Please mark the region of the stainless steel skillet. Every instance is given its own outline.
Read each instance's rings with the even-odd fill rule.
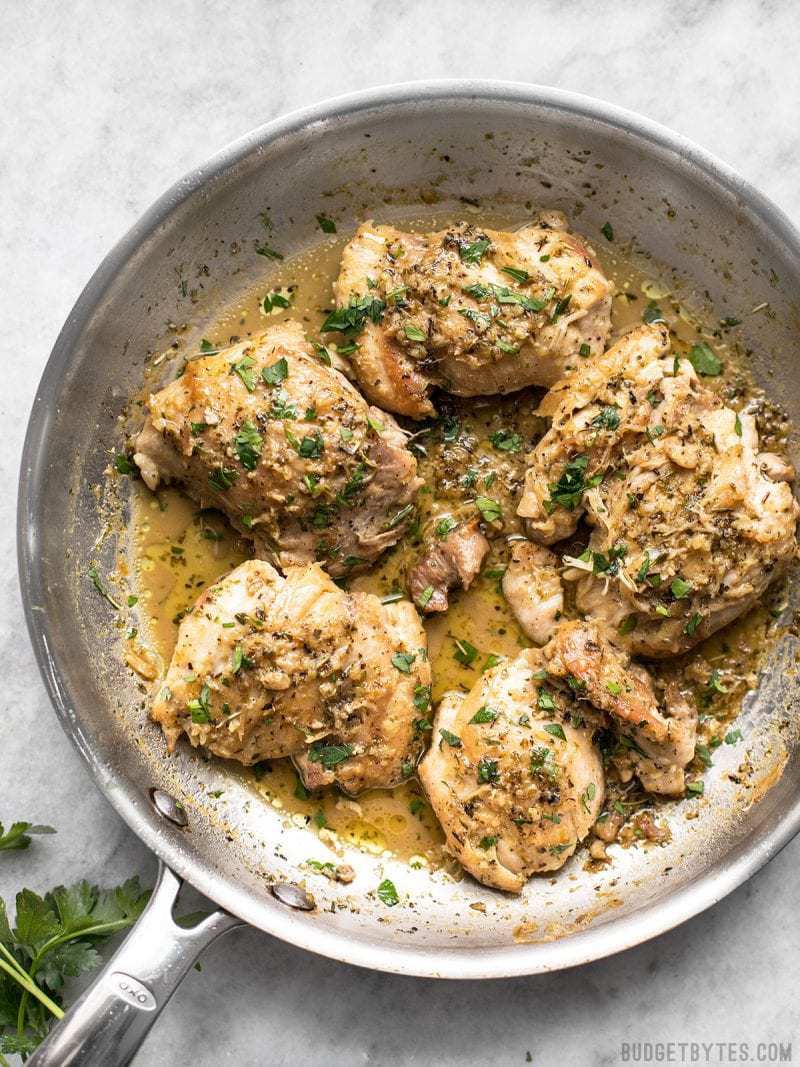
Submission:
[[[403,218],[434,198],[443,211],[469,210],[471,202],[496,203],[523,219],[535,204],[562,208],[600,247],[602,223],[612,221],[617,240],[633,240],[636,253],[670,265],[669,285],[696,304],[708,301],[718,316],[736,316],[757,380],[800,426],[800,382],[794,360],[800,330],[800,236],[780,211],[723,165],[689,142],[637,116],[591,99],[541,87],[505,83],[433,82],[373,90],[329,102],[268,124],[224,150],[167,192],[106,258],[79,299],[54,347],[34,403],[23,456],[19,502],[20,577],[31,640],[58,716],[111,802],[166,866],[149,910],[99,980],[30,1062],[35,1064],[126,1063],[195,956],[213,938],[241,920],[318,953],[376,969],[450,978],[498,977],[554,970],[599,958],[663,932],[714,903],[757,870],[800,829],[800,781],[795,724],[798,690],[793,637],[776,647],[744,712],[745,748],[719,750],[703,797],[674,809],[671,842],[662,849],[624,851],[607,873],[587,873],[577,857],[555,880],[534,879],[518,899],[353,849],[347,857],[358,873],[350,887],[315,878],[311,896],[295,887],[314,838],[280,810],[260,802],[221,765],[184,750],[169,760],[159,732],[146,721],[146,691],[122,665],[115,616],[87,584],[89,559],[112,569],[117,546],[95,492],[120,436],[119,414],[142,385],[145,360],[173,336],[166,324],[191,320],[187,342],[200,339],[204,322],[265,274],[269,262],[254,251],[264,236],[258,213],[268,209],[276,227],[271,242],[288,256],[314,244],[317,212],[335,213],[343,229],[364,217]],[[169,917],[181,877],[224,909],[192,931],[180,930]],[[389,910],[374,890],[387,875],[397,885],[402,901]]]

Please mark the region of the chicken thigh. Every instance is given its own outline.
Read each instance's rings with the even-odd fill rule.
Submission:
[[[564,215],[550,211],[516,232],[486,230],[464,223],[440,232],[417,235],[367,221],[344,249],[339,277],[334,286],[337,309],[323,325],[323,331],[341,330],[358,344],[351,357],[361,388],[370,401],[392,411],[418,419],[435,413],[429,394],[433,384],[460,396],[513,392],[529,385],[551,385],[588,357],[602,353],[610,328],[611,286],[582,238],[569,233]]]
[[[684,791],[684,769],[693,758],[696,744],[697,714],[696,706],[674,681],[667,684],[659,696],[652,677],[644,668],[631,662],[628,655],[613,644],[596,624],[572,621],[561,624],[546,648],[548,676],[565,680],[573,691],[595,708],[607,714],[609,727],[628,741],[623,746],[643,787],[650,792],[680,796]]]
[[[187,363],[183,375],[149,398],[150,415],[136,442],[135,460],[147,485],[154,491],[161,481],[178,481],[200,505],[218,507],[238,530],[255,541],[257,553],[273,558],[283,567],[319,560],[331,574],[339,575],[360,569],[401,538],[413,516],[415,494],[420,485],[416,462],[393,418],[370,406],[339,372],[320,363],[296,322],[277,325],[255,339]]]
[[[538,645],[544,645],[552,637],[563,614],[564,600],[558,557],[548,549],[527,541],[512,542],[511,556],[502,580],[502,591],[525,634]]]
[[[249,765],[264,759],[292,755],[308,788],[334,782],[349,795],[398,783],[412,774],[422,746],[413,723],[428,706],[431,680],[424,631],[410,602],[384,604],[372,594],[343,592],[318,565],[288,568],[285,579],[266,561],[249,560],[206,590],[181,624],[175,651],[163,686],[150,713],[163,729],[171,751],[182,733],[214,754]]]
[[[549,680],[547,650],[530,649],[486,672],[467,695],[447,692],[436,711],[433,743],[419,766],[419,777],[445,833],[449,849],[478,882],[512,892],[519,892],[532,874],[560,869],[589,831],[604,802],[603,762],[591,741],[595,723],[573,713],[579,707],[570,686]]]
[[[679,654],[747,611],[795,555],[798,507],[791,490],[792,469],[777,457],[760,452],[754,416],[732,410],[701,381],[691,359],[671,355],[669,333],[663,325],[636,327],[606,353],[552,388],[538,410],[553,420],[550,429],[533,450],[518,514],[526,519],[530,537],[547,545],[572,535],[583,515],[593,528],[588,548],[579,558],[568,557],[565,578],[577,580],[576,605],[580,611],[613,627],[626,647],[636,653],[657,658]]]

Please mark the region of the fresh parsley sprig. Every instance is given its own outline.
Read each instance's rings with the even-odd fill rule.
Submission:
[[[28,1056],[47,1035],[52,1021],[64,1017],[63,992],[66,980],[96,967],[101,961],[96,947],[113,935],[132,926],[143,910],[149,897],[149,890],[143,890],[136,877],[115,888],[103,889],[84,881],[68,887],[58,886],[42,896],[26,888],[17,894],[13,924],[4,903],[0,898],[0,1064],[6,1065],[4,1055]],[[7,850],[26,849],[30,843],[30,834],[55,832],[51,828],[18,821],[5,833],[0,825],[0,848]]]

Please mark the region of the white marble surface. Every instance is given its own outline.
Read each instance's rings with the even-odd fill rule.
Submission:
[[[25,634],[16,581],[14,507],[19,451],[35,386],[59,327],[99,259],[166,185],[229,140],[283,111],[349,90],[415,77],[478,76],[534,81],[591,93],[645,113],[690,136],[732,163],[800,222],[800,190],[794,163],[800,156],[800,65],[796,60],[800,7],[775,1],[603,3],[562,0],[402,0],[398,3],[116,0],[112,3],[1,0],[0,218],[3,386],[0,397],[5,446],[0,455],[0,628],[5,668],[0,700],[0,819],[26,818],[53,823],[60,832],[26,853],[0,858],[0,894],[7,897],[24,882],[38,888],[84,875],[105,882],[136,872],[152,877],[154,862],[100,796],[50,711]],[[445,984],[369,973],[313,957],[254,931],[235,933],[208,953],[200,973],[192,971],[136,1060],[137,1067],[177,1064],[393,1065],[523,1063],[584,1065],[617,1063],[622,1040],[708,1041],[794,1039],[799,1060],[800,927],[796,901],[800,840],[796,840],[759,875],[707,914],[648,945],[575,972],[495,983]]]

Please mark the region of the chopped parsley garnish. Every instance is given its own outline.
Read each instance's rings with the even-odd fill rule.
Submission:
[[[427,711],[431,705],[431,687],[419,684],[415,686],[413,700],[414,707],[419,711]]]
[[[377,894],[380,900],[388,907],[393,907],[399,903],[399,896],[396,888],[393,882],[387,878],[380,883],[377,889]]]
[[[622,691],[622,687],[620,683],[612,682],[606,683],[606,688],[609,693],[614,696],[620,695]]]
[[[93,566],[87,570],[87,574],[99,594],[116,610],[120,610],[121,606],[108,592],[103,585],[96,567]]]
[[[272,260],[283,260],[283,255],[268,245],[264,244],[262,245],[257,245],[255,249],[256,254],[258,254]]]
[[[600,231],[606,239],[611,243],[614,239],[614,233],[612,225],[608,222],[605,222],[602,227]]]
[[[365,295],[361,297],[352,296],[348,305],[334,310],[328,315],[320,328],[320,332],[327,332],[340,331],[349,336],[357,335],[363,328],[368,319],[377,325],[381,321],[386,305],[384,301],[376,297]]]
[[[649,300],[642,314],[642,319],[644,323],[651,324],[664,321],[662,310],[657,304],[655,300]]]
[[[443,443],[452,443],[458,440],[460,435],[461,429],[460,421],[457,417],[446,415],[441,420],[441,430]]]
[[[555,323],[561,315],[563,315],[568,309],[571,302],[571,294],[568,294],[558,300],[550,318],[550,323]]]
[[[704,342],[693,345],[688,358],[697,373],[701,376],[705,376],[709,377],[718,376],[722,373],[723,364],[714,353],[708,344]]]
[[[255,425],[249,421],[245,421],[234,439],[236,454],[239,460],[248,471],[254,471],[261,455],[263,440]]]
[[[238,473],[234,469],[223,466],[215,467],[209,474],[208,478],[209,483],[215,490],[224,491],[232,487],[238,477]]]
[[[498,840],[497,836],[491,835],[487,835],[482,838],[479,843],[479,847],[483,850],[487,850],[495,846]]]
[[[580,345],[579,350],[579,355],[584,358],[589,356],[591,353],[591,348],[589,344],[584,342]]]
[[[552,724],[548,724],[544,726],[544,730],[553,736],[562,740],[566,741],[565,733],[561,724],[554,723]]]
[[[702,615],[695,612],[683,628],[683,633],[689,636],[694,635],[702,620]]]
[[[402,523],[413,513],[415,509],[413,504],[407,504],[396,513],[388,519],[385,525],[385,529],[394,529]]]
[[[434,530],[436,537],[440,539],[444,538],[453,530],[457,528],[458,524],[456,520],[450,516],[446,516],[438,521],[435,525]]]
[[[118,473],[125,475],[129,475],[138,473],[138,468],[127,454],[120,453],[114,456],[114,466]]]
[[[399,652],[392,655],[391,662],[395,668],[402,673],[407,674],[411,674],[411,668],[416,659],[416,654]]]
[[[263,296],[262,307],[265,314],[269,314],[273,309],[285,309],[290,307],[292,299],[292,294],[285,296],[277,289]]]
[[[744,739],[741,730],[737,728],[737,729],[727,732],[724,739],[726,745],[733,745]]]
[[[323,214],[318,214],[316,218],[320,228],[325,234],[332,234],[337,232],[336,224],[333,219]]]
[[[519,284],[525,284],[530,278],[529,273],[523,269],[512,267],[502,267],[501,271],[506,274]]]
[[[446,742],[449,746],[454,748],[461,747],[462,743],[460,738],[455,734],[446,729],[440,728],[439,732],[444,742]]]
[[[708,690],[714,693],[721,694],[726,694],[728,690],[721,682],[721,676],[719,670],[713,669],[707,684]]]
[[[253,369],[255,362],[253,358],[245,355],[242,359],[231,365],[231,371],[237,374],[245,386],[248,392],[253,392],[256,385],[256,375]]]
[[[543,710],[556,710],[556,705],[551,694],[545,689],[539,689],[537,703],[538,707]]]
[[[596,427],[605,429],[612,431],[618,428],[620,424],[619,408],[615,405],[603,407],[598,415],[593,418],[590,425]]]
[[[551,508],[557,505],[571,511],[575,509],[580,502],[585,491],[598,485],[602,480],[602,473],[596,473],[587,480],[585,476],[588,460],[588,454],[578,454],[565,467],[558,481],[549,485],[550,495],[550,500],[545,502],[545,505],[550,504]]]
[[[417,598],[416,602],[419,607],[424,609],[430,601],[434,593],[434,587],[429,585],[423,589]]]
[[[282,390],[278,390],[272,397],[272,404],[268,416],[271,420],[279,420],[290,421],[297,418],[297,412],[294,404],[290,402],[286,393]]]
[[[320,763],[327,768],[331,768],[343,762],[352,756],[354,751],[353,746],[346,744],[335,744],[327,745],[322,742],[314,742],[308,752],[309,761],[316,763]]]
[[[263,368],[261,374],[265,383],[270,386],[275,386],[286,380],[288,376],[288,363],[286,358],[281,358],[269,367]]]
[[[591,781],[581,795],[581,804],[588,815],[590,812],[590,802],[593,801],[596,795],[596,784]]]
[[[521,436],[517,433],[504,429],[500,429],[490,435],[490,440],[493,446],[498,450],[510,453],[516,453],[521,451],[523,446],[523,441]]]
[[[300,440],[286,427],[285,432],[287,439],[300,457],[306,459],[317,459],[321,457],[324,451],[324,439],[319,431],[315,431],[313,435],[306,435]]]
[[[477,764],[477,781],[482,784],[489,783],[496,783],[499,779],[498,761],[487,757],[482,757]]]
[[[637,616],[634,614],[630,614],[621,620],[618,626],[618,633],[623,636],[631,633],[637,627]]]
[[[729,316],[724,318],[720,320],[720,324],[724,327],[734,327],[741,324],[741,320],[733,316]]]
[[[232,672],[237,675],[240,670],[252,668],[255,664],[254,660],[245,655],[242,643],[236,645],[232,658]]]
[[[499,502],[484,496],[480,496],[476,498],[475,503],[483,519],[490,523],[502,519],[502,508]]]
[[[691,593],[693,589],[692,585],[679,577],[677,577],[671,582],[670,589],[672,594],[675,599],[682,599],[687,597]]]
[[[404,328],[405,337],[410,340],[416,342],[424,342],[426,339],[426,334],[418,327],[412,323],[408,323]]]
[[[492,722],[496,720],[498,716],[498,712],[494,709],[486,705],[482,705],[475,713],[469,721],[470,724],[484,724]]]
[[[741,438],[743,434],[743,429],[741,419],[739,413],[736,413],[734,426],[735,434]]]
[[[479,653],[477,648],[465,639],[453,638],[456,648],[454,654],[454,658],[459,662],[466,666],[471,666],[475,661]]]
[[[690,795],[702,796],[704,793],[704,783],[701,779],[696,781],[691,781],[686,784],[686,792]]]
[[[467,264],[479,264],[491,245],[491,241],[487,237],[482,237],[471,243],[460,245],[458,250],[460,259]]]
[[[192,723],[197,724],[207,724],[211,722],[210,707],[211,692],[208,685],[204,684],[201,689],[198,697],[191,700],[187,703],[187,709],[190,713]]]

